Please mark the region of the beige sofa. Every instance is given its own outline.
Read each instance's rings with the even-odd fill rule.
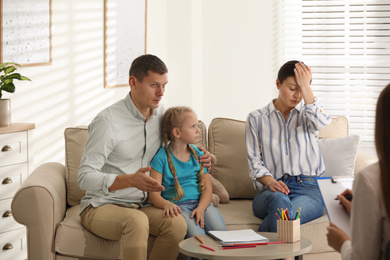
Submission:
[[[12,204],[12,210],[15,220],[27,227],[28,255],[30,260],[69,259],[119,259],[119,242],[103,239],[92,234],[82,227],[79,220],[79,203],[84,193],[77,185],[77,174],[80,161],[87,135],[86,127],[66,128],[65,133],[66,166],[53,162],[44,164],[35,169],[15,195]],[[244,139],[245,122],[231,119],[215,118],[208,128],[208,143],[206,139],[207,133],[205,125],[200,121],[201,135],[199,143],[210,150],[217,158],[217,163],[212,170],[212,174],[226,189],[229,194],[230,199],[227,204],[226,197],[222,199],[218,207],[224,218],[229,230],[248,228],[257,230],[262,220],[255,217],[252,211],[252,199],[255,194],[248,172]],[[301,235],[311,239],[313,243],[312,251],[304,256],[305,259],[339,259],[339,255],[328,247],[325,234],[328,221],[324,214],[321,218],[301,226]],[[320,132],[320,138],[332,138],[348,136],[348,121],[344,118],[332,119],[332,123]],[[375,161],[375,157],[358,155],[355,168],[355,172]],[[149,249],[153,245],[154,237],[150,236],[149,241]]]

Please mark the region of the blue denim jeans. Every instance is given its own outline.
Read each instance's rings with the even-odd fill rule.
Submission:
[[[303,224],[319,217],[323,215],[324,209],[321,195],[315,177],[301,175],[299,176],[294,176],[284,175],[281,179],[287,186],[290,190],[290,194],[286,195],[280,192],[271,192],[268,188],[256,194],[252,205],[255,216],[264,219],[259,228],[259,231],[268,232],[277,232],[277,218],[275,214],[278,208],[288,209],[289,213],[292,210],[294,217],[299,208],[301,207],[301,212],[300,223]]]
[[[216,230],[220,231],[227,230],[224,220],[218,209],[214,207],[211,202],[204,214],[204,229],[197,225],[196,224],[196,215],[191,219],[190,217],[193,210],[197,208],[199,201],[197,200],[187,200],[189,201],[180,202],[176,203],[180,208],[182,212],[182,215],[185,219],[187,223],[187,233],[185,238],[196,236],[204,235],[210,230]]]

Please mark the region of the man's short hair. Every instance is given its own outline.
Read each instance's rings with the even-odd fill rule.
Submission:
[[[161,75],[168,73],[168,70],[165,64],[161,59],[154,55],[149,54],[145,54],[138,57],[132,62],[129,72],[129,76],[133,76],[137,78],[137,80],[141,81],[142,82],[144,78],[148,76],[150,70],[151,71],[157,73]]]

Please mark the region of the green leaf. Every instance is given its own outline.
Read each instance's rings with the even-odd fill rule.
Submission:
[[[0,66],[0,72],[3,71],[8,67],[20,67],[20,64],[12,62],[4,62],[6,63],[1,63]]]
[[[4,79],[3,81],[3,85],[11,83],[13,83],[13,79]]]
[[[25,80],[32,81],[30,79],[24,76],[21,76],[21,80]]]
[[[18,73],[12,73],[17,70],[17,67],[20,67],[20,64],[12,62],[6,62],[0,64],[0,72],[3,72],[3,75],[0,75],[0,100],[2,96],[2,91],[6,91],[10,93],[14,93],[15,91],[15,86],[13,83],[13,79],[20,80],[25,80],[32,81],[27,77],[23,76]]]
[[[8,66],[10,67],[6,67],[4,71],[5,76],[6,75],[15,71],[16,69],[16,67],[12,66]]]
[[[6,63],[1,63],[0,66],[0,72],[1,72],[7,69],[8,68],[15,68],[16,70],[16,67],[20,67],[21,66],[17,63],[13,62],[4,62]]]
[[[10,83],[3,85],[0,89],[10,93],[14,93],[15,91],[15,85],[13,83]]]
[[[18,73],[14,73],[9,75],[8,75],[4,77],[4,80],[14,79],[21,80],[31,80],[26,77],[22,76]]]

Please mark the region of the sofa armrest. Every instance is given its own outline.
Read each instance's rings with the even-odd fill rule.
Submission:
[[[376,156],[368,154],[361,153],[357,153],[355,164],[354,174],[356,174],[363,169],[372,164],[377,162],[378,160],[378,158]]]
[[[14,219],[27,227],[27,242],[28,260],[55,259],[54,241],[57,224],[64,219],[66,210],[66,186],[65,175],[66,171],[64,165],[57,163],[45,163],[34,170],[32,173],[22,185],[16,193],[13,199],[11,207]]]

